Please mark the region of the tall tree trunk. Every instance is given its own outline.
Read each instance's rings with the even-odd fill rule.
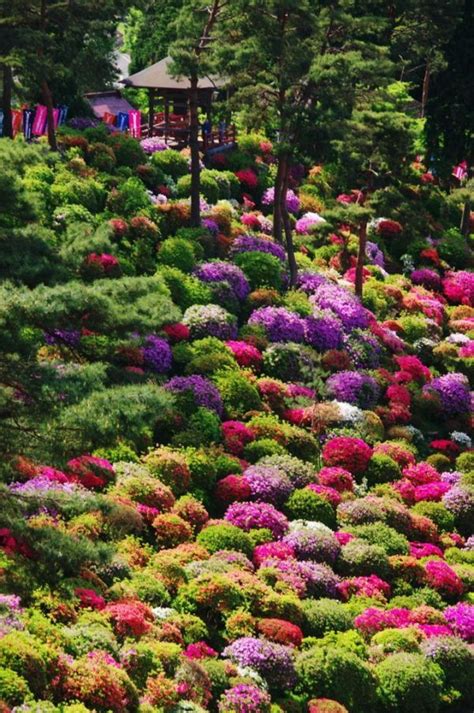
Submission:
[[[464,203],[460,227],[462,235],[467,237],[470,232],[470,219],[471,205],[469,200],[465,200],[467,201]]]
[[[356,294],[362,299],[363,293],[363,269],[364,267],[367,238],[367,221],[363,221],[360,226],[359,235],[359,246],[356,270],[355,290]]]
[[[426,113],[426,107],[428,100],[429,94],[429,90],[431,74],[431,70],[429,62],[427,61],[424,74],[423,81],[422,89],[421,112],[421,118],[424,118]]]
[[[294,247],[291,223],[287,207],[286,198],[288,187],[290,165],[288,157],[287,155],[283,161],[283,184],[280,198],[281,202],[281,213],[284,227],[286,247],[290,273],[290,287],[295,287],[297,280],[297,266]]]
[[[13,138],[13,133],[12,110],[11,106],[13,83],[13,75],[11,67],[6,64],[2,65],[3,71],[3,89],[2,106],[4,115],[3,122],[3,136],[6,137]]]
[[[54,123],[54,116],[53,112],[54,108],[52,94],[48,83],[46,79],[43,79],[41,83],[42,96],[47,109],[47,124],[48,140],[51,150],[57,151],[57,145],[55,128]]]
[[[273,216],[273,233],[275,240],[279,243],[283,244],[283,227],[282,204],[282,199],[285,165],[286,157],[280,154],[278,161],[277,176],[276,174],[274,193]],[[286,199],[286,192],[285,194],[285,201]]]
[[[198,228],[201,225],[200,214],[200,167],[199,144],[199,128],[198,105],[198,76],[193,76],[190,81],[191,85],[189,95],[190,121],[190,140],[191,162],[191,225]]]

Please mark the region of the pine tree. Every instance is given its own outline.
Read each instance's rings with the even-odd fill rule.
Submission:
[[[390,24],[390,19],[382,2],[373,2],[362,10],[357,2],[351,0],[342,4],[326,1],[300,0],[239,0],[234,3],[222,33],[221,62],[232,79],[236,101],[251,106],[258,125],[275,136],[278,159],[274,206],[274,236],[281,243],[285,234],[292,284],[296,282],[296,266],[290,224],[286,207],[286,192],[291,165],[300,152],[322,161],[332,155],[331,141],[344,134],[346,121],[350,118],[358,96],[372,92],[390,72],[392,67],[386,47]]]
[[[173,60],[171,70],[175,75],[188,78],[190,83],[189,96],[190,129],[191,173],[191,222],[194,227],[200,226],[200,175],[198,102],[199,94],[198,89],[199,79],[212,73],[213,65],[212,58],[213,54],[210,49],[216,27],[224,10],[228,5],[228,0],[215,0],[209,5],[203,0],[185,0],[176,21],[176,32],[178,39],[170,46],[170,54]]]

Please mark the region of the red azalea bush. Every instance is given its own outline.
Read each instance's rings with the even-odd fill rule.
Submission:
[[[333,438],[323,446],[322,457],[325,465],[331,467],[340,467],[348,471],[354,475],[360,475],[364,473],[367,467],[373,452],[372,448],[359,438],[346,437],[345,436]]]
[[[154,618],[153,614],[149,606],[138,600],[125,600],[107,604],[105,611],[112,621],[115,629],[118,635],[123,637],[130,636],[138,638],[149,631]]]
[[[288,621],[279,619],[269,618],[260,620],[257,625],[258,631],[266,638],[277,643],[297,647],[301,645],[303,637],[303,633],[300,627]]]
[[[71,479],[77,482],[88,489],[99,490],[103,489],[114,480],[115,476],[114,468],[110,462],[105,459],[87,455],[83,455],[68,461],[67,466]]]

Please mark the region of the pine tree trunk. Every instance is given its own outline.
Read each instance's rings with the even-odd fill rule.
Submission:
[[[430,81],[431,76],[430,71],[430,65],[427,61],[425,69],[423,80],[422,92],[421,109],[421,118],[424,118],[426,113],[426,106],[428,101]]]
[[[48,140],[51,150],[57,151],[57,145],[55,128],[54,123],[54,116],[53,112],[54,108],[52,94],[48,83],[46,79],[44,79],[41,84],[42,96],[47,109],[47,124]]]
[[[11,106],[13,82],[13,75],[11,67],[5,64],[3,66],[3,89],[2,106],[4,114],[3,125],[3,137],[13,138],[13,132],[12,111]]]
[[[464,204],[463,209],[460,228],[461,234],[467,237],[470,232],[470,217],[471,205],[468,199]]]
[[[199,127],[198,104],[198,77],[194,75],[191,79],[191,86],[189,96],[190,120],[190,140],[191,162],[191,225],[194,227],[199,227],[201,223],[200,216],[200,167],[199,144]]]
[[[363,221],[360,226],[359,237],[359,248],[356,269],[355,292],[362,300],[363,292],[363,272],[365,257],[367,238],[367,221]]]
[[[275,183],[274,194],[273,217],[273,234],[276,241],[281,244],[283,243],[283,227],[282,204],[282,198],[285,164],[286,159],[284,155],[279,156],[277,172]]]
[[[289,172],[290,166],[288,157],[286,156],[283,160],[283,182],[280,199],[281,201],[281,212],[284,228],[287,254],[290,272],[290,287],[295,287],[297,280],[297,264],[296,262],[291,223],[287,207],[286,198],[288,188]]]

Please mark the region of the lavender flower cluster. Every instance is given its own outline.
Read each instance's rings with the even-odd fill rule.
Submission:
[[[183,316],[182,323],[189,327],[192,339],[197,339],[209,336],[217,337],[222,340],[228,340],[235,339],[237,335],[237,329],[236,318],[226,310],[218,305],[213,304],[201,305],[196,304],[188,308]]]
[[[240,666],[254,669],[265,679],[270,686],[286,688],[294,685],[296,681],[292,648],[263,639],[259,639],[252,637],[242,637],[224,649],[223,655],[231,659]]]
[[[253,312],[248,321],[249,324],[262,326],[265,330],[266,334],[270,341],[275,342],[302,342],[304,338],[304,321],[296,314],[282,307],[274,307],[270,306],[259,308]]]
[[[225,282],[229,284],[238,300],[245,300],[250,291],[250,286],[242,270],[234,264],[222,261],[215,261],[201,264],[193,273],[202,281],[207,283],[220,282]]]
[[[270,254],[278,258],[281,262],[286,262],[286,254],[284,248],[271,240],[249,235],[241,235],[235,239],[231,246],[230,253],[232,257],[238,254],[248,252],[261,252]]]
[[[380,395],[380,387],[374,378],[369,375],[354,371],[343,371],[334,374],[327,380],[326,385],[329,395],[337,400],[349,403],[357,406],[362,409],[370,410],[376,406]]]
[[[190,394],[194,399],[195,405],[209,409],[214,411],[221,416],[223,412],[223,406],[221,397],[219,391],[209,380],[202,376],[198,375],[192,375],[184,377],[174,377],[165,384],[165,388],[171,392],[177,394]]]
[[[470,412],[471,404],[471,397],[468,379],[464,374],[458,373],[449,373],[435,379],[424,387],[425,392],[433,391],[439,395],[442,409],[444,414],[449,417],[467,414]]]
[[[172,354],[171,349],[167,341],[155,335],[149,335],[146,339],[143,351],[143,356],[145,365],[157,373],[162,374],[167,372],[171,369],[172,361]]]

